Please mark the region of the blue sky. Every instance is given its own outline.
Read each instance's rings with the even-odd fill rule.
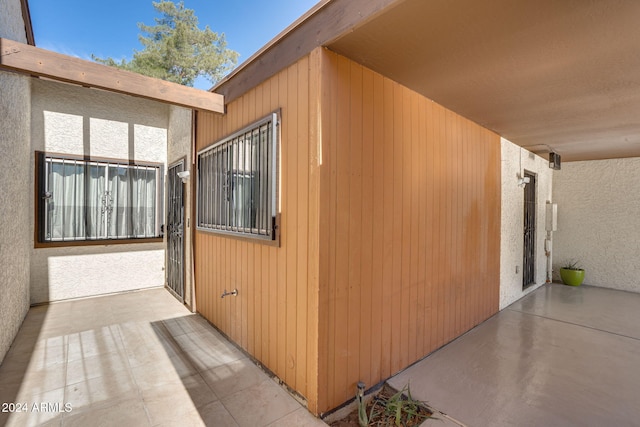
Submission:
[[[151,0],[115,0],[105,1],[83,0],[29,0],[29,4],[36,43],[38,47],[89,60],[92,54],[102,58],[131,59],[134,49],[142,49],[138,40],[139,30],[136,23],[153,25],[157,16]],[[243,62],[285,28],[317,3],[318,0],[184,0],[185,7],[194,10],[202,29],[208,24],[213,31],[225,34],[229,48],[240,53],[238,64]],[[207,90],[212,84],[201,78],[195,86]]]

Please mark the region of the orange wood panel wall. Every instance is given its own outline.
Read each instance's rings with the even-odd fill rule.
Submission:
[[[307,399],[310,411],[321,414],[353,397],[356,383],[361,380],[371,386],[385,379],[482,322],[498,310],[500,213],[500,137],[398,84],[343,57],[320,48],[228,105],[226,115],[199,113],[195,143],[199,150],[277,109],[282,109],[280,173],[281,244],[277,247],[196,231],[195,242],[197,308],[205,317]],[[239,289],[239,297],[219,298],[223,290]]]
[[[324,50],[321,62],[321,105],[320,240],[319,359],[318,412],[327,411],[353,397],[359,380],[373,386],[462,334],[498,311],[499,291],[500,192],[500,143],[499,136],[387,78],[341,56]]]
[[[276,110],[281,108],[280,177],[280,246],[276,247],[199,231],[195,233],[195,267],[197,308],[199,312],[296,391],[308,399],[310,410],[316,411],[317,394],[318,322],[318,276],[319,184],[317,118],[319,91],[320,51],[316,51],[261,84],[229,104],[225,115],[198,113],[195,147],[199,150],[236,131]],[[238,296],[221,299],[222,291],[238,288]]]

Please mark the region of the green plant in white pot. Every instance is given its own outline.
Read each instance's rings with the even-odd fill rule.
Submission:
[[[585,275],[584,269],[580,267],[577,261],[569,261],[564,264],[560,269],[560,275],[562,280],[564,284],[571,286],[579,286],[583,283]]]

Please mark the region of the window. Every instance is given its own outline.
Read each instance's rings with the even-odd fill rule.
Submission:
[[[277,138],[278,113],[273,113],[267,117],[199,152],[198,156],[197,229],[270,240],[276,240],[276,220]]]
[[[39,188],[38,195],[38,233],[40,242],[59,242],[113,239],[161,238],[160,223],[162,216],[162,164],[133,164],[128,161],[119,161],[115,160],[103,161],[84,160],[38,153]]]

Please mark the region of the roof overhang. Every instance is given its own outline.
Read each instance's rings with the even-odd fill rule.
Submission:
[[[640,156],[640,1],[537,0],[529,1],[496,0],[481,2],[474,0],[406,0],[396,4],[352,31],[344,34],[329,44],[329,48],[362,64],[424,95],[446,107],[492,130],[519,145],[541,154],[552,150],[562,155],[563,160],[581,160]]]
[[[325,46],[394,80],[530,150],[543,155],[552,150],[562,155],[564,161],[640,156],[640,24],[640,2],[629,0],[609,1],[561,0],[519,1],[499,0],[480,2],[476,0],[324,0],[213,88],[231,101],[318,46]]]
[[[339,36],[352,31],[382,13],[392,5],[404,0],[321,0],[314,7],[284,30],[257,52],[233,70],[229,75],[214,86],[211,90],[224,95],[227,102],[232,101],[286,67],[308,54],[317,47],[326,45]]]
[[[119,69],[38,48],[34,46],[0,38],[0,69],[8,70],[40,77],[45,77],[55,80],[129,95],[193,109],[218,113],[224,113],[224,97],[219,94],[197,89]]]

